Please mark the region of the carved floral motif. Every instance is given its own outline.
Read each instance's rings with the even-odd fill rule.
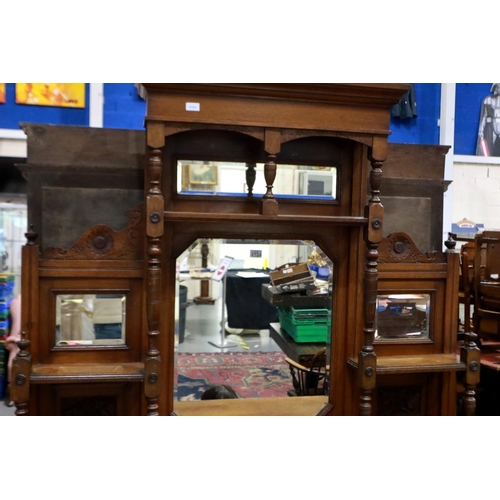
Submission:
[[[126,228],[120,231],[115,231],[105,225],[96,225],[86,230],[74,245],[68,249],[54,247],[46,249],[43,253],[42,258],[51,259],[84,260],[90,259],[109,260],[138,260],[142,258],[142,241],[141,237],[143,222],[143,205],[140,206],[127,212],[129,218],[129,222]]]
[[[424,253],[419,250],[411,238],[406,233],[400,232],[391,234],[380,242],[378,260],[379,263],[403,262],[408,263],[419,263],[442,262],[446,262],[445,254],[438,252],[432,252]]]

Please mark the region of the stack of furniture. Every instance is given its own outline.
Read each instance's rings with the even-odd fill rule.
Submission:
[[[500,343],[500,231],[492,230],[486,230],[475,236],[474,261],[474,274],[473,278],[474,286],[474,330],[481,340],[495,340]]]
[[[480,359],[481,373],[480,396],[478,403],[478,415],[500,415],[500,400],[498,396],[498,389],[500,366],[500,230],[485,230],[476,234],[473,241],[469,241],[461,246],[461,289],[460,300],[464,305],[464,325],[463,330],[464,344],[474,343],[481,347]]]

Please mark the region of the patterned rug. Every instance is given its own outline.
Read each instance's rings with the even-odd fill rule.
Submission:
[[[223,384],[230,385],[236,392],[240,398],[260,398],[287,397],[287,391],[293,388],[288,365],[285,361],[285,356],[282,352],[266,353],[260,352],[256,353],[224,353],[178,354],[177,371],[178,380],[177,391],[175,399],[181,401],[198,400],[210,384]]]

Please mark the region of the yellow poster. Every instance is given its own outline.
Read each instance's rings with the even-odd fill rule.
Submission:
[[[21,104],[64,107],[85,108],[85,83],[16,83],[16,103]]]
[[[0,103],[5,103],[6,101],[6,94],[5,83],[0,83]]]

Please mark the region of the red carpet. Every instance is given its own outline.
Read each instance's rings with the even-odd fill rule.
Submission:
[[[211,384],[223,384],[230,385],[236,392],[240,398],[256,398],[287,397],[287,391],[293,388],[288,365],[285,361],[285,356],[282,352],[266,353],[216,353],[194,354],[178,354],[177,367],[178,382],[176,399],[183,401],[200,399],[202,392]]]

